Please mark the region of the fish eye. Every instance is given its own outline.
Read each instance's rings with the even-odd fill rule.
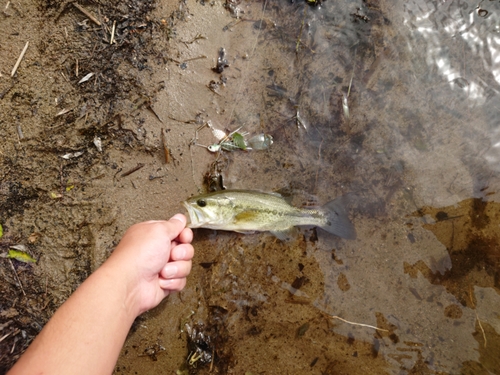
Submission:
[[[206,202],[206,201],[202,199],[198,199],[200,200],[196,200],[198,201],[196,202],[198,206],[203,207],[205,207],[207,203]]]

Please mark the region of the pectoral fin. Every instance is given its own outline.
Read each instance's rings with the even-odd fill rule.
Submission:
[[[294,227],[289,229],[280,231],[270,231],[270,233],[274,235],[277,238],[282,241],[288,241],[297,238],[298,234],[298,229]]]

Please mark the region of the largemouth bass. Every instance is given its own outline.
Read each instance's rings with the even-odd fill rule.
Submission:
[[[343,238],[356,239],[356,230],[348,218],[344,207],[338,199],[329,202],[319,209],[303,209],[292,206],[286,202],[284,198],[277,194],[272,194],[255,191],[237,190],[224,190],[190,198],[182,203],[188,211],[190,219],[189,228],[205,228],[246,233],[258,231],[269,231],[282,239],[286,237],[286,233],[296,226],[314,226],[319,227],[328,232]]]

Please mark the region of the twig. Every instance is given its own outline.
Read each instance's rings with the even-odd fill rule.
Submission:
[[[182,62],[183,63],[192,61],[200,59],[204,59],[208,57],[205,55],[200,55],[200,56],[187,59]]]
[[[225,26],[224,26],[222,30],[225,31],[229,30],[230,29],[241,22],[243,20],[240,18],[236,20],[231,22]]]
[[[197,120],[188,120],[186,121],[177,119],[170,116],[168,116],[168,118],[174,121],[183,123],[188,124],[198,124]]]
[[[483,335],[484,343],[484,347],[486,348],[487,341],[486,337],[485,332],[480,321],[476,310],[474,310],[476,317],[478,323]],[[472,288],[473,287],[469,286],[469,296],[471,303],[473,309],[476,309],[473,297]]]
[[[5,89],[4,91],[0,92],[0,100],[3,99],[6,94],[14,87],[15,83],[13,81],[10,86]]]
[[[207,37],[203,36],[204,35],[198,33],[194,38],[193,40],[189,41],[182,41],[186,46],[186,48],[188,44],[192,44],[193,43],[197,40],[202,39],[207,39]]]
[[[12,78],[15,74],[26,52],[29,45],[29,41],[27,41],[16,63],[13,68],[11,74],[11,76]]]
[[[9,259],[9,261],[18,283],[19,283],[21,289],[24,296],[26,296],[26,294],[24,290],[23,286],[20,279],[19,278],[16,270],[11,259]]]
[[[477,321],[482,332],[484,341],[484,348],[486,348],[487,342],[487,341],[484,329],[483,328],[480,320],[479,319],[477,312],[476,310],[475,312]]]
[[[167,145],[166,140],[164,129],[162,127],[161,132],[161,140],[164,152],[165,162],[167,165],[170,161],[170,151]]]
[[[297,40],[295,49],[295,53],[298,54],[300,44],[304,44],[301,41],[301,36],[303,31],[305,20],[305,19],[307,12],[307,7],[305,7],[304,10],[304,17],[303,17],[299,33]]]
[[[355,64],[353,65],[353,69],[349,84],[347,93],[347,97],[349,97],[352,85],[352,83],[354,75]],[[355,50],[354,59],[353,59],[355,63],[357,53],[357,47]]]
[[[0,343],[9,336],[13,333],[13,332],[13,331],[6,334],[2,337],[0,339]]]
[[[63,77],[66,81],[67,82],[69,83],[70,82],[68,78],[65,76],[64,72],[60,71],[62,72],[60,72]]]
[[[146,104],[146,108],[150,110],[161,123],[163,124],[163,122],[159,115],[156,112],[153,108],[150,101],[147,103]]]
[[[44,305],[41,310],[41,311],[45,310],[45,309],[52,300],[49,298]]]
[[[25,139],[24,138],[24,137],[21,126],[20,124],[17,125],[17,129],[19,140]]]
[[[139,170],[145,166],[143,163],[138,163],[136,167],[132,168],[132,169],[121,174],[121,177],[125,177]]]
[[[344,319],[337,316],[329,316],[332,318],[337,319],[349,324],[354,325],[371,328],[377,330],[383,331],[385,332],[389,332],[388,330],[376,327],[371,325],[358,323],[348,321]]]
[[[469,286],[469,297],[471,302],[472,308],[476,309],[475,308],[475,305],[473,297],[472,288],[470,284]]]
[[[55,117],[58,117],[63,115],[73,110],[70,108],[65,108],[63,109],[56,114]]]
[[[213,369],[214,360],[215,348],[214,346],[212,349],[212,353],[210,367],[209,372],[211,373]]]
[[[101,26],[101,22],[87,10],[77,3],[73,3],[74,6],[81,12],[88,17],[91,21],[95,23],[96,25]]]
[[[112,45],[114,43],[114,39],[116,27],[116,20],[114,20],[113,23],[111,33],[110,41],[110,45]]]

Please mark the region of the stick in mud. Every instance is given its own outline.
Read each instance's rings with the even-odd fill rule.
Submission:
[[[128,171],[121,174],[121,177],[125,177],[137,171],[145,166],[143,163],[138,163],[137,166]]]
[[[484,341],[484,348],[486,348],[487,343],[487,339],[485,333],[485,332],[482,325],[477,313],[477,311],[475,311],[476,317],[476,319],[482,332],[483,337]]]
[[[85,15],[93,22],[98,26],[101,26],[101,22],[94,16],[93,17],[92,13],[87,10],[77,3],[73,3],[74,6],[81,12]]]
[[[348,324],[354,325],[371,328],[377,330],[386,332],[390,332],[389,331],[385,329],[379,328],[378,327],[366,324],[351,322],[337,316],[330,316],[331,318],[340,320]]]
[[[167,145],[166,140],[165,131],[162,127],[161,132],[161,140],[164,152],[165,163],[168,164],[170,161],[170,151]]]
[[[116,20],[113,21],[113,22],[111,34],[110,40],[110,44],[111,46],[114,42],[114,39],[116,27]]]
[[[26,52],[29,45],[29,41],[27,41],[16,63],[13,68],[11,74],[11,76],[12,78],[15,74]]]
[[[16,270],[11,259],[9,259],[10,264],[15,276],[18,283],[24,296],[26,296],[26,294],[23,287],[21,280],[20,280]]]

